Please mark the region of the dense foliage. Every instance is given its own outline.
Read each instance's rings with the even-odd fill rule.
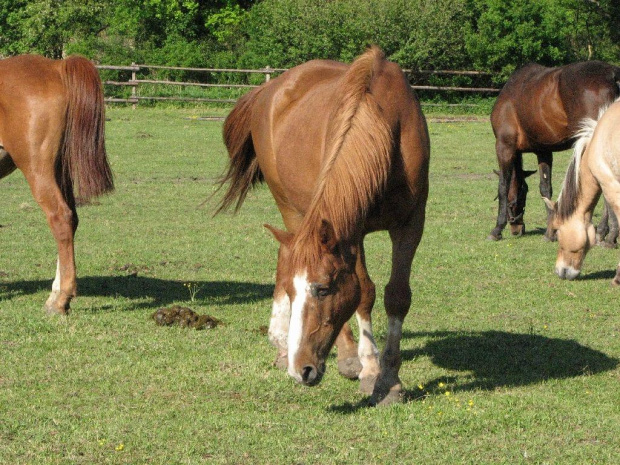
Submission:
[[[349,61],[371,43],[379,44],[391,58],[409,69],[475,69],[493,72],[495,81],[501,81],[517,67],[529,61],[535,61],[551,65],[586,59],[601,59],[613,62],[620,62],[620,3],[614,0],[516,0],[509,2],[500,0],[332,0],[0,0],[0,57],[32,51],[56,58],[76,51],[106,64],[141,63],[204,67],[289,67],[312,58],[329,58]]]

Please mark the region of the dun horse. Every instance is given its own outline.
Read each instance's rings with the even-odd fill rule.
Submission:
[[[224,139],[230,155],[230,164],[222,182],[230,184],[218,211],[235,203],[238,210],[251,186],[263,180],[267,183],[279,209],[287,232],[265,225],[280,243],[269,338],[278,349],[278,358],[295,380],[309,386],[319,383],[325,371],[326,358],[336,342],[341,373],[360,379],[362,391],[372,395],[371,402],[387,404],[400,399],[400,343],[403,322],[411,303],[410,276],[412,260],[422,235],[428,191],[428,175],[430,146],[427,127],[417,99],[398,66],[386,61],[379,48],[371,48],[350,66],[332,61],[315,60],[294,68],[243,97],[227,118],[224,127]],[[388,317],[387,341],[380,360],[372,331],[371,312],[375,299],[375,288],[366,269],[363,239],[367,233],[388,229],[392,244],[392,267],[390,280],[385,289],[385,306]],[[360,339],[357,352],[348,321],[355,312],[360,329]]]
[[[552,224],[557,230],[559,249],[555,270],[560,278],[572,280],[579,276],[586,253],[595,244],[595,232],[591,220],[594,208],[602,192],[609,206],[617,216],[620,215],[620,131],[620,101],[610,106],[598,121],[588,119],[584,121],[582,130],[578,134],[574,157],[569,167],[557,204],[553,204],[548,198],[544,200],[553,213]],[[620,264],[612,284],[620,286]]]
[[[509,221],[513,235],[523,234],[525,228],[523,220],[528,189],[525,179],[527,175],[523,170],[522,156],[523,152],[534,152],[537,156],[540,175],[539,189],[543,197],[552,198],[551,180],[553,152],[568,149],[573,143],[579,122],[585,118],[596,118],[600,109],[615,100],[619,94],[620,68],[597,61],[589,61],[556,68],[549,68],[536,64],[529,64],[514,73],[500,92],[491,114],[491,122],[496,139],[496,152],[499,165],[498,213],[496,226],[489,235],[489,239],[498,240],[502,238],[502,231]],[[550,225],[551,213],[548,209],[548,225],[545,237],[551,241],[556,237]],[[617,219],[612,216],[609,220],[616,222],[612,229],[617,232]]]
[[[74,254],[74,236],[78,223],[74,190],[80,200],[86,200],[113,190],[112,176],[107,160],[104,141],[104,105],[102,87],[96,68],[85,58],[75,56],[56,61],[33,55],[22,55],[0,61],[0,179],[19,168],[28,182],[34,198],[45,214],[58,248],[57,270],[50,295],[45,305],[49,312],[68,313],[71,299],[76,295],[76,276]]]

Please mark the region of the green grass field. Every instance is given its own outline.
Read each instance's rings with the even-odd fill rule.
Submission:
[[[261,224],[282,225],[266,187],[251,192],[239,215],[212,216],[214,202],[199,207],[214,191],[213,181],[225,166],[226,154],[221,138],[221,122],[197,120],[206,110],[114,109],[108,111],[107,144],[118,190],[95,205],[81,208],[76,248],[79,292],[69,317],[48,317],[42,309],[55,271],[55,243],[20,173],[0,181],[3,203],[0,219],[0,464],[187,464],[442,463],[477,464],[614,464],[620,462],[620,314],[617,304],[620,290],[609,286],[620,256],[617,250],[595,248],[587,257],[581,280],[562,282],[553,273],[557,245],[542,240],[545,215],[535,177],[531,177],[525,236],[491,243],[485,239],[495,223],[497,179],[493,136],[488,122],[430,122],[432,157],[426,228],[412,271],[413,305],[404,326],[402,380],[407,390],[405,403],[386,408],[369,408],[356,383],[339,377],[332,358],[322,384],[311,389],[299,385],[272,365],[275,354],[264,333],[270,314],[277,245]],[[368,267],[378,289],[374,326],[381,346],[386,333],[382,298],[390,263],[388,234],[378,233],[367,238]],[[179,304],[224,321],[218,328],[201,331],[156,326],[150,315],[159,308]],[[570,154],[556,155],[554,189],[558,192]],[[525,155],[526,170],[535,168],[534,155]]]

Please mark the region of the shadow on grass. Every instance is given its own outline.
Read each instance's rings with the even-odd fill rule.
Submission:
[[[576,279],[586,281],[591,280],[607,280],[611,281],[615,277],[616,273],[615,269],[611,270],[604,270],[582,275]]]
[[[402,339],[429,338],[426,344],[418,349],[402,350],[402,360],[412,362],[421,357],[429,357],[434,365],[453,372],[444,377],[428,380],[420,380],[424,386],[423,390],[417,388],[404,391],[405,402],[421,399],[429,395],[443,394],[446,389],[441,382],[454,393],[478,390],[491,390],[536,384],[553,379],[562,379],[594,374],[615,369],[620,361],[601,352],[582,345],[572,340],[557,339],[534,334],[522,334],[496,331],[466,333],[458,332],[415,333],[405,332]],[[330,411],[341,413],[351,413],[368,405],[368,398],[357,404],[345,404],[331,407]],[[455,370],[462,374],[454,374]]]
[[[155,308],[189,300],[189,292],[182,281],[165,280],[156,278],[128,275],[126,276],[103,276],[78,278],[78,296],[101,297],[108,297],[112,299],[119,297],[137,301],[132,305],[132,309]],[[228,281],[191,281],[199,290],[196,296],[196,302],[207,305],[211,304],[228,305],[242,304],[271,298],[273,291],[273,285]],[[22,294],[32,294],[42,291],[50,292],[51,288],[51,280],[0,282],[0,295],[8,299],[15,295]]]

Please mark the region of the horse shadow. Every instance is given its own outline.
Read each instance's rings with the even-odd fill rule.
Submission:
[[[616,274],[616,270],[604,270],[582,275],[577,280],[589,281],[587,280],[612,280]]]
[[[594,349],[584,346],[573,340],[551,338],[536,334],[524,334],[499,331],[467,332],[404,332],[403,339],[429,338],[423,347],[403,350],[401,354],[403,361],[412,361],[421,357],[428,357],[433,364],[450,372],[450,375],[428,380],[421,380],[423,388],[405,390],[402,397],[406,403],[434,395],[444,394],[447,385],[453,393],[483,390],[493,391],[499,388],[507,388],[538,384],[553,379],[562,379],[595,374],[615,369],[619,365],[620,361]],[[331,411],[344,414],[369,406],[369,399],[365,398],[357,404],[348,403],[330,407]]]
[[[190,300],[189,291],[184,281],[176,281],[128,274],[130,275],[96,276],[89,276],[78,278],[78,297],[110,297],[110,303],[104,303],[94,311],[104,311],[114,308],[113,299],[121,297],[131,301],[129,307],[133,310],[150,309]],[[198,290],[194,301],[203,305],[230,305],[243,304],[271,298],[273,291],[273,285],[254,283],[230,281],[192,281],[191,285]],[[0,282],[0,298],[9,299],[17,295],[32,294],[40,292],[48,292],[51,288],[51,280],[33,280],[29,281]]]

